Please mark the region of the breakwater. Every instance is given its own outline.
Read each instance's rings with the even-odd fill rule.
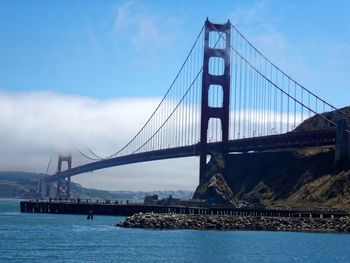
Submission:
[[[80,201],[82,202],[62,201],[29,200],[20,202],[20,211],[23,213],[40,213],[63,214],[82,214],[87,215],[91,209],[95,215],[105,215],[126,216],[130,216],[137,213],[171,213],[178,214],[201,215],[225,215],[248,216],[281,217],[297,217],[320,218],[338,218],[348,216],[348,213],[341,211],[311,211],[295,210],[267,209],[237,208],[226,206],[199,206],[191,205],[187,206],[181,205],[147,205],[138,203],[116,202],[92,202]]]
[[[350,232],[350,217],[332,218],[283,217],[244,216],[220,215],[192,215],[170,214],[158,214],[150,213],[146,214],[141,213],[128,217],[116,225],[120,227],[125,227],[161,229],[176,229],[217,230],[254,230],[277,231],[295,231],[318,232]]]

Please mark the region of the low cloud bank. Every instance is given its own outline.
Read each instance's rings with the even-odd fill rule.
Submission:
[[[78,154],[78,149],[90,155],[87,149],[91,149],[99,155],[108,156],[116,151],[131,139],[142,126],[159,102],[160,98],[130,98],[111,100],[97,100],[84,97],[47,92],[12,92],[0,91],[0,103],[1,107],[0,116],[0,170],[18,170],[38,172],[45,172],[50,157],[52,154],[52,161],[49,172],[53,174],[57,165],[57,157],[59,153],[64,154],[71,153],[73,157],[73,165],[78,165],[89,161]],[[87,187],[112,190],[138,190],[193,189],[197,182],[197,158],[185,158],[172,160],[130,165],[112,168],[74,177],[73,180]]]

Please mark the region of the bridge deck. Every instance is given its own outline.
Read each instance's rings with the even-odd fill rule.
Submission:
[[[208,143],[207,148],[208,151],[237,152],[259,151],[290,148],[296,148],[316,146],[335,145],[336,141],[336,129],[334,128],[320,130],[303,132],[290,132],[283,134],[278,134],[274,135],[239,139],[229,141],[227,144],[219,143]],[[99,161],[98,161],[75,167],[69,170],[64,171],[45,178],[46,182],[54,181],[59,178],[63,178],[110,167],[118,166],[127,164],[159,160],[185,157],[198,156],[200,152],[201,145],[199,144],[187,146],[166,149],[133,154]]]

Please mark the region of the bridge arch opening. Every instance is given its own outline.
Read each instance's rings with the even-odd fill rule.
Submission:
[[[59,156],[58,161],[58,172],[60,172],[71,169],[72,165],[72,159],[71,155],[67,156]]]
[[[211,85],[209,86],[208,97],[208,106],[214,108],[222,108],[223,106],[223,89],[221,85]]]
[[[222,140],[222,128],[221,119],[219,118],[210,118],[208,124],[207,142],[221,142]]]
[[[208,73],[211,75],[216,76],[220,76],[224,75],[225,69],[225,62],[223,58],[221,57],[211,57],[209,58],[208,69]]]
[[[209,46],[210,48],[221,49],[225,49],[226,47],[226,34],[222,32],[212,31],[210,32],[209,33]]]
[[[69,165],[67,161],[63,161],[61,164],[60,171],[61,169],[61,173],[62,172],[69,169]]]

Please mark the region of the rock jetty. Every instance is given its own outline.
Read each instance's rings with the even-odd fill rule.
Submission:
[[[274,217],[237,216],[227,215],[196,215],[174,214],[139,213],[127,218],[116,225],[120,227],[135,228],[164,229],[185,229],[208,230],[254,230],[277,231],[294,231],[317,232],[350,232],[350,217],[345,217],[334,219],[329,218],[325,219],[320,218]]]

